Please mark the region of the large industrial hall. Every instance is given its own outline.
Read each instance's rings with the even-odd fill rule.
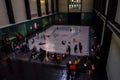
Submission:
[[[0,0],[0,80],[120,80],[120,22],[120,0]]]

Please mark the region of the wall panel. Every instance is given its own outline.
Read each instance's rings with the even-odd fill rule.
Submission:
[[[15,19],[15,23],[16,22],[22,21],[27,19],[26,18],[25,5],[24,0],[11,0],[14,14]]]
[[[41,0],[41,9],[42,15],[46,15],[46,11],[45,4],[45,0]]]
[[[32,18],[38,17],[37,8],[37,0],[29,0],[30,5],[31,17]]]
[[[51,0],[48,0],[48,4],[49,10],[48,9],[49,13],[53,12],[51,10]]]
[[[1,26],[9,24],[9,18],[8,20],[7,10],[5,5],[5,1],[4,3],[5,0],[0,0],[0,26]]]
[[[114,33],[112,36],[112,41],[111,42],[109,54],[107,63],[107,67],[105,68],[107,68],[108,80],[119,80],[120,78],[120,38],[118,38]]]
[[[93,10],[93,0],[82,0],[82,12],[92,12]]]
[[[59,12],[68,12],[68,4],[67,0],[59,0]]]
[[[119,25],[120,23],[120,0],[118,2],[118,3],[116,15],[115,20]]]

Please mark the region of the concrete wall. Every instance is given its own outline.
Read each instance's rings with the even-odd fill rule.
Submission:
[[[59,12],[68,12],[68,2],[67,1],[69,0],[59,0]]]
[[[32,18],[37,17],[38,17],[37,8],[37,0],[29,0],[30,5],[31,15]]]
[[[11,0],[13,9],[14,16],[15,18],[16,23],[17,22],[21,21],[26,20],[26,18],[25,5],[24,0]]]
[[[41,11],[42,15],[45,15],[46,14],[45,5],[45,0],[41,0]]]
[[[93,10],[93,0],[82,0],[82,12],[92,12]]]
[[[120,38],[119,38],[115,35],[113,33],[112,37],[112,41],[111,42],[109,54],[107,64],[106,71],[107,69],[108,80],[120,80]]]
[[[82,0],[82,12],[92,12],[93,10],[93,0]],[[68,2],[67,1],[69,0],[59,0],[59,12],[68,12]],[[76,11],[76,12],[80,12],[81,11],[77,11],[75,9],[74,13]],[[74,11],[70,11],[72,12]]]
[[[5,3],[5,0],[0,0],[0,26],[1,26],[9,24],[9,19],[8,18],[7,11]]]
[[[120,0],[118,0],[118,5],[116,15],[115,21],[120,24]]]
[[[54,0],[54,10],[56,13],[56,0]]]
[[[49,13],[51,13],[51,0],[48,0],[48,1]]]

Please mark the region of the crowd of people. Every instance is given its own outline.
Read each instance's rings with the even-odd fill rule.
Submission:
[[[88,78],[91,80],[92,79],[94,79],[94,75],[95,75],[96,68],[101,60],[101,53],[102,55],[101,50],[102,50],[101,45],[98,44],[97,46],[95,41],[92,43],[94,43],[91,47],[91,52],[90,50],[89,56],[75,57],[77,58],[73,61],[68,61],[67,66],[67,80],[76,80],[78,78],[78,74],[80,77],[80,73],[87,73],[88,74]],[[79,47],[80,49],[81,47],[80,48],[81,44],[82,43],[79,43],[80,46]],[[79,48],[80,51],[81,53],[81,51]]]
[[[28,47],[28,41],[25,41],[23,37],[20,33],[16,33],[15,35],[15,39],[14,40],[10,40],[7,36],[3,41],[3,46],[1,47],[1,51],[5,53],[7,55],[11,53],[16,51],[17,50],[21,49],[21,51],[26,51],[23,49],[27,49]]]
[[[80,72],[80,58],[79,57],[75,57],[77,58],[73,61],[74,62],[70,61],[66,64],[67,68],[67,80],[76,80],[76,79]]]
[[[44,51],[41,47],[39,51],[35,48],[37,47],[34,47],[31,52],[31,54],[29,60],[29,61],[33,60],[37,60],[45,63],[46,62],[53,62],[57,64],[59,64],[64,60],[67,58],[67,54],[63,54],[51,52],[49,52],[45,50]]]
[[[30,53],[29,60],[27,61],[37,60],[45,63],[46,62],[51,62],[51,61],[57,64],[61,64],[61,62],[65,60],[68,56],[70,59],[71,54],[72,54],[71,50],[72,46],[71,48],[72,45],[71,44],[72,42],[68,41],[68,42],[64,40],[62,41],[61,42],[62,45],[66,45],[67,43],[66,53],[62,53],[61,55],[61,53],[51,52],[45,50],[41,48],[38,50],[40,51],[38,51],[36,46],[35,45],[31,51],[29,48],[29,44],[27,39],[24,43],[18,43],[21,41],[22,37],[17,34],[16,36],[18,40],[11,43],[10,44],[8,39],[6,39],[6,43],[7,47],[4,49],[9,49],[11,50],[6,50],[4,51],[9,51],[5,53],[10,53],[10,51],[12,51],[16,53],[16,51],[20,51],[25,52],[29,51]],[[75,60],[73,62],[71,61],[68,62],[66,66],[67,66],[67,79],[69,80],[69,78],[73,78],[73,79],[77,78],[77,77],[81,71],[85,71],[85,72],[89,71],[87,72],[90,73],[92,72],[90,71],[95,69],[94,64],[93,62],[92,64],[92,59],[87,57],[85,57],[82,63],[80,57],[78,57],[76,56]],[[76,40],[77,39],[73,38],[73,42],[75,44],[73,48],[75,54],[76,53],[82,53],[83,49],[83,46],[81,42]],[[92,57],[96,56],[96,52],[97,53],[99,54],[100,50],[100,46],[98,45],[97,47],[93,47],[91,50],[91,56],[94,56]],[[46,40],[46,35],[44,34],[43,33],[40,37],[37,33],[36,36],[37,40],[38,39],[40,38],[44,40]],[[35,42],[34,37],[32,40],[32,44],[36,43]],[[97,58],[100,58],[98,55]],[[71,32],[71,29],[70,30]]]

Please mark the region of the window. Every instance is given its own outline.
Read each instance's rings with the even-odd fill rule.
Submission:
[[[72,9],[79,9],[80,11],[81,7],[81,0],[69,0],[69,10]]]

